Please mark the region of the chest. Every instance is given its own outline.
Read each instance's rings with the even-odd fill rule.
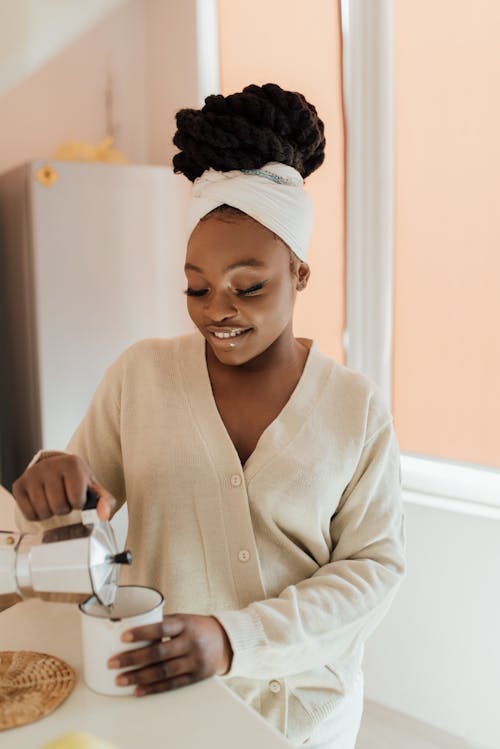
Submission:
[[[290,397],[296,383],[283,383],[281,388],[271,387],[255,387],[243,389],[214,387],[214,398],[220,416],[228,434],[239,456],[242,465],[244,465],[254,450],[261,436],[268,426],[279,416]]]

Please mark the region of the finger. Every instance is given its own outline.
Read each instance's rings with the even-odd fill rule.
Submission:
[[[101,520],[110,520],[115,506],[116,506],[116,500],[110,495],[108,496],[100,497],[97,506],[97,512]]]
[[[86,498],[86,491],[88,479],[82,471],[76,470],[72,464],[66,463],[63,473],[63,479],[67,501],[72,509],[80,509],[84,506]]]
[[[185,674],[165,681],[156,682],[151,684],[137,686],[134,692],[135,696],[141,697],[146,695],[168,691],[189,685],[199,680],[192,674]]]
[[[189,641],[179,637],[172,640],[164,641],[158,641],[152,645],[119,653],[111,657],[108,661],[108,668],[123,668],[137,666],[144,666],[179,657],[188,653],[189,649]]]
[[[12,492],[17,504],[25,518],[30,521],[36,521],[38,518],[35,510],[30,500],[28,493],[16,482],[12,488]]]
[[[44,489],[46,498],[52,515],[61,515],[68,514],[72,509],[66,497],[66,492],[63,480],[61,476],[56,474],[49,474],[44,477]]]
[[[115,681],[118,686],[126,686],[131,684],[148,686],[149,684],[189,674],[193,672],[192,663],[191,659],[187,657],[182,657],[177,659],[167,661],[163,661],[150,666],[120,674],[116,677]]]
[[[176,637],[184,631],[185,625],[181,615],[166,615],[161,622],[131,629],[122,633],[121,640],[125,642],[129,642],[147,640],[156,640],[168,637]]]
[[[45,493],[43,484],[39,484],[29,488],[29,495],[30,501],[35,511],[38,520],[44,520],[54,516],[49,506]]]
[[[97,512],[101,520],[110,520],[113,510],[117,503],[115,498],[104,487],[94,480],[87,485],[99,495],[99,499],[97,505]]]

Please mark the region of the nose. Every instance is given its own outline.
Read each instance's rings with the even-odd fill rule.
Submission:
[[[234,303],[234,299],[226,292],[222,290],[218,292],[215,291],[207,297],[205,305],[205,314],[212,322],[220,322],[232,318],[238,314],[238,310]]]

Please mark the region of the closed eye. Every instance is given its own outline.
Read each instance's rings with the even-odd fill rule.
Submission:
[[[236,289],[236,293],[239,295],[251,295],[261,290],[267,282],[268,281],[264,281],[254,285],[244,290],[238,289]]]
[[[267,281],[263,281],[245,289],[235,289],[237,296],[250,296],[256,294],[264,287]],[[188,287],[183,293],[189,296],[196,297],[202,297],[208,292],[208,288],[196,290]]]

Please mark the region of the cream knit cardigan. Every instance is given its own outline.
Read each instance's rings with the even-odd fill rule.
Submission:
[[[147,339],[130,346],[108,369],[66,450],[82,457],[93,469],[98,479],[122,503],[127,501],[129,516],[128,545],[135,559],[120,581],[157,586],[165,595],[167,611],[215,615],[227,631],[234,653],[231,669],[222,680],[298,746],[325,720],[350,688],[361,665],[364,642],[386,613],[405,570],[399,450],[391,418],[378,388],[370,379],[324,356],[313,342],[300,380],[282,412],[265,430],[243,468],[218,412],[207,371],[204,338],[197,332],[172,339]],[[61,521],[45,521],[44,527]]]

